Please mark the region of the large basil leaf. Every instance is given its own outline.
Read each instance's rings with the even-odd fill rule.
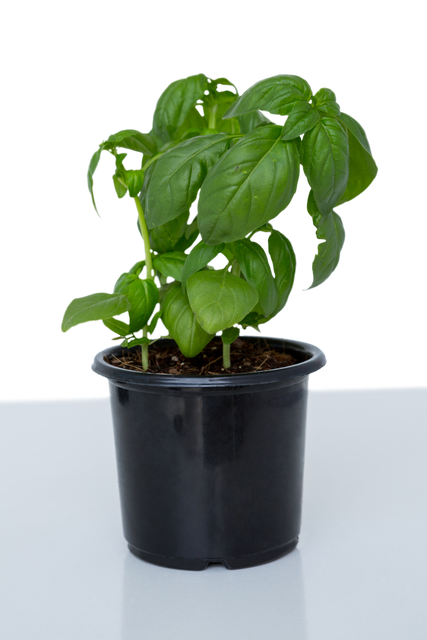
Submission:
[[[299,157],[296,145],[293,141],[281,141],[282,126],[274,125],[267,125],[254,130],[233,147],[213,166],[203,184],[200,194],[198,206],[198,215],[199,227],[203,240],[211,245],[238,240],[276,216],[289,204],[296,190],[299,174]]]
[[[332,209],[340,200],[346,189],[349,173],[349,148],[347,132],[336,118],[326,116],[321,119],[319,123],[304,136],[301,149],[303,168],[314,195],[315,200],[322,215],[328,215]]]
[[[348,134],[349,144],[349,176],[346,189],[338,204],[341,204],[354,198],[364,191],[371,183],[377,175],[378,169],[376,164],[372,156],[369,144],[365,132],[359,123],[350,116],[346,114],[342,113],[339,119],[346,129]]]
[[[275,311],[278,303],[278,291],[268,261],[267,257],[262,247],[258,244],[248,239],[243,239],[234,243],[234,250],[236,259],[245,278],[258,292],[259,296],[259,304],[266,315],[269,316]]]
[[[188,296],[191,307],[201,327],[210,334],[215,334],[219,331],[231,327],[245,317],[254,307],[258,301],[258,293],[250,284],[242,279],[228,273],[224,270],[223,272],[206,270],[195,273],[188,279],[187,286]]]
[[[313,220],[316,230],[317,239],[325,241],[318,245],[318,251],[313,262],[313,282],[310,288],[313,288],[323,283],[331,274],[335,269],[338,264],[341,250],[343,246],[345,238],[345,234],[342,222],[340,216],[333,211],[327,216],[322,216],[318,209],[312,192],[310,192],[307,205],[307,209]]]
[[[67,308],[62,323],[62,331],[66,332],[72,327],[85,322],[108,319],[121,314],[129,310],[131,306],[131,302],[126,296],[119,293],[112,294],[102,293],[97,293],[82,298],[74,299]]]
[[[215,134],[192,138],[167,151],[156,162],[148,183],[144,183],[145,197],[142,203],[148,228],[153,228],[164,224],[188,211],[196,198],[201,185],[209,170],[223,153],[228,149],[233,136],[228,134]]]
[[[176,134],[179,129],[198,100],[203,100],[204,92],[208,88],[207,77],[203,74],[198,74],[184,79],[178,80],[169,85],[158,100],[153,119],[153,133],[165,143],[175,139]]]
[[[175,250],[184,252],[194,243],[199,233],[197,219],[196,216],[190,224],[187,223],[189,212],[188,212],[165,224],[154,228],[149,231],[150,245],[153,250],[159,253],[164,253]],[[137,220],[138,229],[140,230],[139,220]]]
[[[296,103],[302,100],[309,101],[312,95],[311,88],[305,80],[297,76],[289,75],[279,75],[260,81],[251,87],[235,102],[231,106],[223,117],[228,118],[235,117],[256,110],[264,110],[274,114],[287,115],[291,112]]]
[[[172,338],[176,341],[183,355],[190,358],[195,357],[211,340],[213,336],[203,330],[197,321],[191,308],[187,297],[179,283],[174,283],[169,289],[161,303],[162,315],[162,321],[167,329]]]

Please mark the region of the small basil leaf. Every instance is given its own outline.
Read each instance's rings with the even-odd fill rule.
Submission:
[[[142,188],[144,181],[144,173],[143,168],[139,170],[125,170],[125,176],[126,182],[130,197],[137,197]]]
[[[85,189],[89,199],[90,208],[99,220],[105,220],[105,219],[101,212],[98,201],[98,197],[96,193],[96,175],[98,172],[104,156],[104,151],[102,146],[98,149],[97,149],[91,153],[86,164],[85,175]]]
[[[186,253],[175,251],[162,254],[155,257],[153,261],[154,267],[162,274],[167,277],[170,277],[180,282],[182,277],[182,269],[187,257]]]
[[[336,98],[335,93],[331,90],[326,88],[322,88],[315,94],[313,98],[313,102],[316,106],[319,111],[328,115],[335,116],[340,116],[340,107],[336,102]]]
[[[150,243],[152,249],[159,253],[166,253],[174,250],[178,242],[184,235],[187,229],[187,221],[189,217],[189,211],[182,213],[180,216],[164,224],[153,228],[149,231]]]
[[[151,340],[146,337],[141,337],[143,338],[129,339],[125,339],[121,344],[122,347],[125,347],[130,348],[135,346],[139,346],[145,344],[150,344]]]
[[[123,165],[123,161],[127,156],[126,152],[121,154],[117,154],[115,158],[116,171],[113,177],[114,186],[118,197],[121,198],[127,193],[128,189],[127,185],[126,170]]]
[[[149,134],[134,127],[130,128],[127,128],[116,131],[109,135],[104,143],[104,148],[109,151],[112,151],[118,147],[121,149],[127,149],[136,153],[143,153],[144,155],[151,156],[155,154],[157,150],[157,146],[155,140]]]
[[[144,261],[140,261],[135,264],[129,271],[129,273],[139,276],[145,266],[145,259]]]
[[[195,246],[187,257],[182,270],[182,285],[184,292],[186,289],[186,285],[189,278],[191,276],[202,269],[221,252],[222,245],[210,246],[201,241]]]
[[[273,312],[269,317],[274,317],[289,305],[298,279],[299,258],[293,242],[277,227],[270,234],[268,238],[268,252],[270,256],[274,271],[274,279],[278,293],[278,301],[277,306]]]
[[[185,251],[193,245],[199,234],[197,215],[191,223],[187,225],[184,234],[179,240],[175,246],[175,250],[180,251]]]
[[[147,326],[147,330],[149,334],[153,333],[157,325],[158,321],[161,317],[162,316],[162,312],[160,309],[159,311],[155,313],[151,321]]]
[[[223,343],[226,344],[230,344],[234,342],[239,336],[240,332],[239,328],[235,327],[231,327],[226,329],[222,332],[221,338]]]
[[[306,214],[313,229],[313,236],[316,242],[313,254],[310,263],[310,282],[304,287],[299,288],[301,293],[309,293],[325,285],[335,274],[341,265],[345,247],[347,243],[348,234],[347,227],[343,215],[334,209],[328,216],[318,215],[316,207],[311,206],[313,201],[308,193],[306,197],[305,206]]]
[[[125,273],[117,280],[114,290],[117,293],[125,294],[129,300],[131,304],[129,311],[129,329],[132,334],[144,328],[153,312],[155,307],[159,300],[159,295],[158,290],[153,280],[143,280],[139,278],[134,274]]]
[[[320,118],[319,112],[315,108],[314,110],[308,102],[302,101],[295,105],[287,119],[282,131],[282,140],[291,140],[302,135],[314,127]]]
[[[105,327],[111,333],[117,336],[127,336],[130,332],[128,323],[123,321],[118,318],[109,318],[106,320],[101,320],[101,326]]]

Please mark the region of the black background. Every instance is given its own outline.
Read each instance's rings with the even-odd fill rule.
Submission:
[[[96,82],[79,87],[79,76],[73,73],[66,91],[51,92],[39,124],[51,126],[56,144],[34,148],[35,165],[33,177],[38,185],[25,190],[25,198],[15,198],[15,206],[4,226],[4,250],[10,242],[14,248],[14,257],[4,252],[3,371],[0,396],[96,393],[105,393],[105,384],[87,370],[92,353],[108,343],[109,334],[97,324],[79,328],[63,337],[58,330],[59,317],[67,301],[75,295],[98,289],[109,289],[116,274],[141,255],[140,244],[133,226],[133,211],[130,201],[116,202],[111,192],[108,179],[112,161],[106,156],[97,178],[99,203],[105,220],[100,223],[91,211],[84,187],[84,163],[101,136],[122,126],[135,126],[148,130],[150,110],[160,90],[170,79],[199,70],[215,75],[223,72],[236,81],[241,90],[259,77],[280,70],[292,70],[305,74],[315,87],[328,82],[339,94],[343,107],[358,117],[368,128],[382,172],[376,184],[362,198],[340,210],[348,225],[349,237],[340,269],[324,287],[305,295],[298,290],[309,282],[309,264],[314,244],[311,227],[304,213],[305,183],[290,210],[276,222],[295,242],[300,260],[298,284],[288,308],[264,331],[307,339],[323,346],[330,358],[329,369],[313,377],[313,385],[408,383],[425,381],[422,350],[425,320],[421,311],[424,298],[423,273],[425,216],[408,199],[411,160],[399,151],[401,144],[393,133],[390,116],[380,111],[384,89],[376,73],[359,74],[357,63],[348,65],[344,78],[340,65],[296,65],[264,64],[249,68],[238,64],[206,65],[197,62],[190,65],[165,65],[113,96]]]

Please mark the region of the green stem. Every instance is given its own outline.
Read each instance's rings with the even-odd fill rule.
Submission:
[[[224,369],[229,369],[231,365],[230,350],[230,344],[223,343],[223,363]],[[235,277],[240,277],[240,267],[235,259],[232,263],[232,275],[237,276]],[[227,265],[227,271],[229,266]]]
[[[139,223],[144,244],[146,266],[148,279],[154,280],[152,261],[151,250],[148,230],[145,219],[141,203],[138,197],[135,197],[134,199],[138,212]],[[148,350],[148,344],[143,344],[141,347],[142,365],[144,370],[147,370],[149,365]],[[147,337],[148,331],[146,325],[143,329],[143,337]]]
[[[210,112],[209,115],[208,128],[211,129],[215,129],[216,125],[216,115],[217,105],[214,105],[214,106]]]
[[[223,343],[223,363],[224,369],[226,369],[230,368],[231,364],[230,355],[230,344],[227,344]]]

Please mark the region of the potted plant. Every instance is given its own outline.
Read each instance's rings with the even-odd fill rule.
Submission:
[[[307,208],[320,242],[313,264],[313,288],[325,281],[336,268],[344,241],[343,224],[334,208],[359,195],[375,178],[377,171],[364,130],[351,116],[342,113],[332,90],[324,88],[313,94],[307,82],[298,76],[282,75],[262,80],[239,96],[233,84],[223,77],[214,81],[201,74],[171,83],[157,103],[150,134],[125,129],[103,141],[89,163],[88,184],[94,206],[93,177],[103,151],[112,155],[115,161],[114,186],[119,199],[128,194],[134,201],[145,253],[143,259],[119,277],[112,293],[100,293],[73,300],[64,314],[63,331],[86,321],[101,320],[121,344],[96,355],[93,370],[109,379],[124,530],[131,552],[142,558],[171,568],[202,569],[210,562],[221,562],[229,568],[248,567],[278,558],[296,547],[300,528],[306,404],[308,375],[326,364],[324,354],[313,345],[276,338],[239,338],[240,329],[257,329],[284,309],[293,285],[296,261],[290,240],[273,228],[272,221],[287,207],[296,191],[301,165],[310,186]],[[141,153],[141,169],[125,169],[126,150]],[[151,337],[160,318],[169,336],[155,340]],[[272,270],[265,250],[253,237],[267,234]],[[287,116],[284,125],[274,124],[262,112]],[[190,221],[190,208],[199,195],[197,216]],[[221,255],[226,266],[211,265]],[[119,317],[128,312],[127,323]]]

